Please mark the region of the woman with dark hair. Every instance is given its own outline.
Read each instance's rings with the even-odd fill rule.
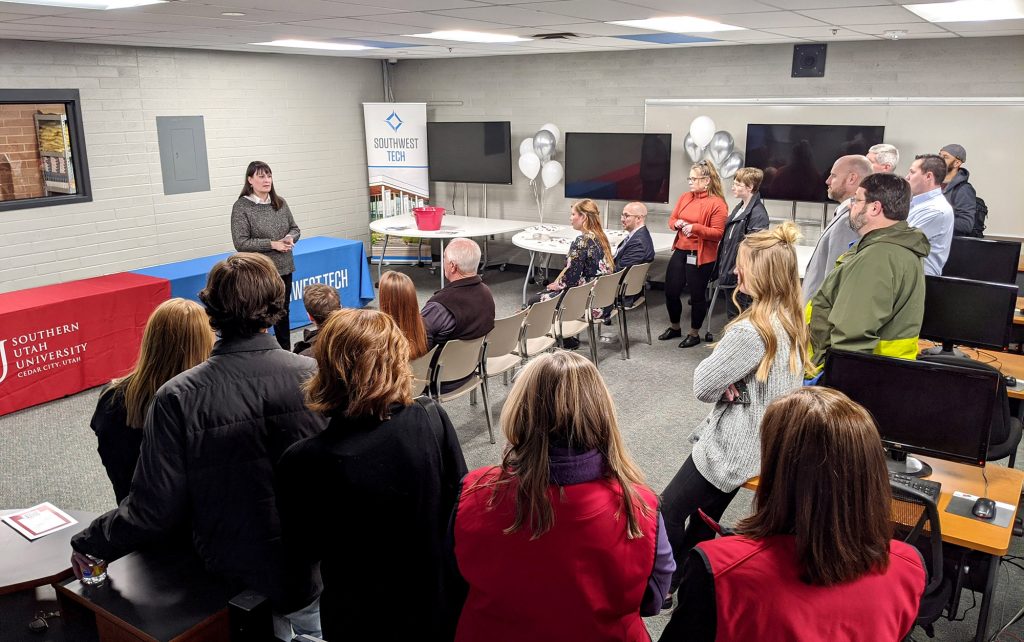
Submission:
[[[640,615],[658,614],[674,565],[658,509],[657,497],[647,486],[623,443],[610,394],[595,365],[575,353],[559,351],[534,358],[519,374],[502,411],[501,424],[509,443],[500,466],[477,469],[465,477],[453,521],[454,558],[469,588],[458,625],[456,640],[567,640],[645,642],[650,639]]]
[[[892,540],[891,494],[881,441],[871,414],[838,391],[821,387],[804,387],[784,395],[769,405],[761,426],[761,474],[754,501],[754,513],[736,527],[739,534],[701,543],[690,553],[685,564],[678,604],[660,642],[824,640],[898,641],[912,630],[927,577],[920,553],[907,543]]]
[[[279,507],[286,549],[299,561],[319,562],[324,586],[320,602],[322,627],[325,640],[450,640],[454,630],[454,607],[460,599],[451,597],[453,575],[447,571],[445,540],[459,481],[467,470],[455,430],[443,409],[430,399],[412,399],[408,344],[395,321],[384,312],[362,309],[343,309],[329,316],[312,350],[319,369],[306,385],[307,406],[331,418],[325,432],[292,445],[281,458],[277,470]],[[395,617],[395,587],[410,597],[401,604],[401,617]]]
[[[196,302],[179,298],[174,298],[160,304],[151,315],[144,331],[135,367],[126,376],[115,380],[101,392],[98,403],[90,424],[98,439],[98,451],[114,490],[118,505],[128,495],[139,454],[142,438],[142,428],[149,405],[159,387],[178,374],[205,361],[209,356],[216,337],[211,329],[204,308]]]
[[[409,343],[410,349],[410,360],[415,360],[427,352],[427,339],[423,319],[420,312],[415,286],[409,276],[393,270],[383,273],[379,285],[379,301],[380,311],[390,315],[396,322]]]
[[[688,180],[691,190],[681,195],[669,219],[668,226],[677,235],[672,256],[666,270],[665,283],[665,296],[670,326],[658,336],[659,340],[668,340],[681,337],[682,294],[686,291],[691,309],[689,333],[679,345],[682,349],[700,344],[699,330],[707,313],[706,287],[714,274],[719,243],[723,235],[728,213],[718,173],[709,161],[701,161],[691,167]]]
[[[764,176],[762,169],[750,167],[743,167],[738,170],[733,179],[731,190],[734,197],[740,199],[730,214],[725,226],[722,240],[719,246],[716,268],[718,287],[727,292],[735,291],[737,281],[735,273],[737,251],[740,243],[746,235],[758,231],[768,229],[770,222],[768,213],[758,191]],[[732,296],[726,296],[726,310],[729,319],[735,318],[741,311],[750,307],[751,301],[750,296],[739,292],[735,297],[735,304]]]
[[[295,268],[293,249],[301,233],[285,200],[276,193],[270,167],[262,161],[253,161],[248,165],[242,190],[232,209],[231,229],[234,248],[240,252],[251,252],[263,254],[272,260],[285,285],[285,314],[274,326],[275,338],[283,349],[290,350],[290,321],[288,311],[292,290],[292,274]]]

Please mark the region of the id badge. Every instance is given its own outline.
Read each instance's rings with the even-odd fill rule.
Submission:
[[[689,254],[686,258],[686,263],[689,265],[696,265],[697,263],[697,256],[694,254]]]

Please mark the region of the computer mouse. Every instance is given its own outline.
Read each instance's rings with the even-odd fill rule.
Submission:
[[[1007,387],[1012,388],[1016,387],[1017,383],[1017,379],[1015,377],[1006,375],[1008,376],[1004,376],[1005,383]]]
[[[975,503],[972,509],[972,513],[979,518],[984,519],[993,519],[996,513],[996,505],[993,500],[986,498],[979,498]]]

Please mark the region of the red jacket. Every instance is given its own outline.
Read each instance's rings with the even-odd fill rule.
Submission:
[[[741,536],[730,536],[698,544],[713,576],[717,619],[717,642],[757,640],[763,642],[799,640],[803,642],[832,642],[858,640],[884,642],[901,640],[913,627],[925,585],[925,570],[919,552],[905,542],[891,541],[889,568],[883,573],[871,573],[844,584],[828,587],[810,585],[800,579],[793,536],[777,536],[756,540]]]
[[[551,530],[534,540],[528,525],[511,535],[502,532],[513,523],[515,484],[509,484],[500,492],[494,506],[488,506],[492,488],[473,485],[496,478],[498,471],[495,467],[475,470],[465,478],[455,517],[454,546],[459,570],[470,588],[460,616],[456,642],[649,642],[650,638],[638,611],[654,564],[657,532],[657,497],[650,489],[638,485],[635,490],[652,509],[649,516],[638,513],[644,537],[627,539],[619,486],[610,479],[548,488],[555,516]]]
[[[681,195],[668,221],[668,228],[677,234],[674,248],[684,250],[697,248],[699,265],[715,262],[728,217],[728,209],[724,200],[705,192],[686,192]],[[675,225],[679,220],[692,225],[691,237],[684,236],[681,231],[677,231]]]

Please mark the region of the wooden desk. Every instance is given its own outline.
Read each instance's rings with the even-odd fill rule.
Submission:
[[[6,524],[0,524],[0,595],[3,595],[56,582],[71,576],[70,558],[71,554],[70,540],[76,534],[88,526],[97,515],[93,513],[78,511],[65,511],[79,523],[35,540],[28,540]],[[0,516],[15,512],[14,510],[2,510]]]
[[[1016,307],[1013,318],[1013,323],[1016,325],[1024,325],[1024,314],[1022,314],[1018,311],[1024,310],[1024,297],[1018,297],[1016,303]]]
[[[961,349],[970,357],[988,363],[1000,370],[1003,375],[1013,376],[1020,382],[1024,382],[1024,354],[986,350]],[[1024,400],[1024,390],[1015,390],[1007,388],[1007,397]]]
[[[932,466],[933,472],[927,479],[940,482],[942,486],[937,507],[942,531],[943,542],[993,555],[989,568],[986,586],[983,592],[975,638],[976,642],[985,641],[991,607],[991,596],[994,591],[1001,556],[1007,553],[1012,535],[1012,526],[1002,527],[946,512],[954,490],[988,498],[1014,506],[1018,506],[1024,481],[1024,472],[992,464],[986,465],[985,470],[989,484],[986,492],[981,468],[945,461],[931,457],[917,457]],[[745,488],[756,490],[760,479],[755,477],[744,483]]]

